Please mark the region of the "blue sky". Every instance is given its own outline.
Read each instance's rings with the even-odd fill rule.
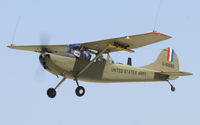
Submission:
[[[0,98],[0,124],[9,125],[15,124],[24,125],[42,125],[44,124],[53,125],[57,124],[62,125],[70,124],[77,125],[83,124],[84,125],[108,125],[112,124],[119,125],[123,124],[130,125],[136,124],[141,125],[151,124],[156,125],[160,124],[165,125],[175,125],[179,124],[186,125],[190,124],[195,125],[199,125],[200,121],[199,117],[200,113],[200,102],[199,65],[200,57],[198,53],[199,49],[200,9],[199,7],[200,3],[198,0],[162,0],[161,8],[156,29],[158,31],[172,36],[174,38],[148,46],[136,49],[134,54],[124,52],[114,53],[110,56],[117,62],[126,63],[128,57],[132,57],[134,66],[142,66],[153,62],[163,48],[170,47],[174,48],[178,56],[180,65],[180,70],[185,71],[192,72],[194,76],[182,77],[172,82],[176,88],[176,92],[172,93],[168,84],[163,82],[108,84],[96,84],[81,82],[79,83],[86,88],[86,94],[81,98],[76,97],[74,92],[76,85],[74,81],[70,80],[66,80],[57,90],[57,97],[54,99],[49,99],[46,95],[46,90],[50,87],[54,87],[61,80],[41,68],[39,62],[37,53],[13,50],[7,48],[6,46],[11,43],[12,35],[17,21],[20,15],[22,17],[17,30],[14,42],[16,45],[31,44],[40,44],[39,37],[41,33],[47,33],[51,35],[51,40],[50,44],[64,44],[85,42],[136,34],[150,32],[153,30],[156,14],[158,8],[159,0],[125,0],[121,1],[111,0],[87,0],[81,1],[75,0],[71,1],[67,0],[58,0],[54,1],[44,0],[5,0],[7,1],[0,0],[0,55],[1,59],[0,66],[1,85]]]

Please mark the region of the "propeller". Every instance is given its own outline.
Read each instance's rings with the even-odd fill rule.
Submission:
[[[44,33],[40,35],[40,41],[41,49],[41,53],[44,54],[45,52],[49,52],[48,51],[46,47],[46,45],[48,45],[50,41],[51,38],[49,34],[44,34]]]
[[[36,69],[35,68],[35,72],[34,77],[33,76],[34,81],[39,82],[43,82],[46,78],[46,74],[43,67],[42,67],[40,63],[39,63]]]
[[[46,60],[44,59],[48,57],[49,56],[45,55],[48,51],[49,52],[46,46],[47,45],[49,44],[51,38],[49,34],[45,33],[42,34],[40,34],[40,41],[41,49],[41,53],[39,57],[40,61],[42,58],[42,60]]]
[[[39,58],[41,65],[38,65],[38,67],[35,73],[34,80],[38,81],[36,82],[41,81],[43,81],[45,78],[45,74],[44,69],[47,69],[47,66],[46,68],[45,63],[42,63],[41,60],[46,60],[44,59],[48,57],[49,56],[45,54],[48,53],[48,48],[47,50],[46,45],[48,45],[50,41],[51,38],[49,34],[43,34],[45,33],[41,34],[40,35],[40,41],[41,49],[41,53],[39,57]],[[43,65],[43,68],[40,66]]]

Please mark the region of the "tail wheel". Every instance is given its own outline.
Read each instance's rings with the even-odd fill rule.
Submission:
[[[76,95],[79,97],[83,96],[85,94],[85,90],[84,87],[80,86],[78,86],[75,91]]]
[[[174,92],[176,90],[174,86],[172,84],[171,89],[171,91]]]

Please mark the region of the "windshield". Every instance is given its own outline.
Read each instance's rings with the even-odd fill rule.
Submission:
[[[69,43],[67,52],[70,52],[74,50],[80,50],[80,44],[70,44]]]
[[[65,56],[74,57],[80,57],[80,44],[71,44],[67,45],[67,48],[65,52]]]

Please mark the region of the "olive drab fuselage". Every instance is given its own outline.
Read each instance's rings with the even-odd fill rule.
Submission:
[[[107,83],[116,82],[121,82],[150,81],[165,81],[166,79],[167,78],[160,77],[156,77],[156,74],[154,70],[147,69],[141,68],[137,68],[132,66],[115,63],[113,63],[110,59],[110,57],[108,53],[107,60],[103,60],[99,61],[97,60],[83,73],[77,78],[80,80],[90,82],[103,82]],[[78,58],[64,56],[50,53],[49,53],[44,55],[48,57],[49,58],[45,58],[45,60],[40,60],[42,65],[45,64],[45,69],[52,73],[56,75],[60,75],[69,78],[74,79],[74,76],[83,68],[87,65],[90,61],[83,58],[82,57]]]

